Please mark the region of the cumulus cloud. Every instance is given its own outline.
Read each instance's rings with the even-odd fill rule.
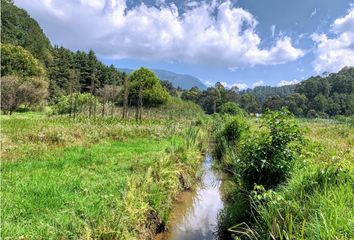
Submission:
[[[314,68],[316,73],[320,74],[324,72],[335,72],[346,66],[354,66],[354,6],[348,12],[346,16],[336,19],[331,26],[331,32],[335,34],[336,37],[330,38],[325,34],[321,34],[315,33],[311,35],[312,39],[316,43],[315,55],[315,59],[313,63]]]
[[[248,88],[248,85],[245,83],[232,83],[230,84],[226,82],[222,81],[220,83],[226,88],[231,89],[233,87],[237,87],[239,90],[243,90]]]
[[[298,59],[304,55],[304,51],[293,46],[290,37],[283,36],[276,40],[271,48],[260,48],[261,40],[256,31],[257,21],[251,13],[241,8],[234,7],[229,1],[207,3],[203,1],[191,1],[183,12],[179,11],[175,4],[161,4],[165,1],[158,1],[161,5],[157,7],[148,6],[143,3],[132,8],[127,8],[126,0],[31,0],[15,0],[16,4],[28,10],[40,23],[53,42],[57,44],[61,44],[75,50],[79,49],[84,50],[93,49],[102,56],[120,59],[127,58],[164,60],[191,63],[217,64],[232,68],[241,66],[270,65],[281,64]]]
[[[300,81],[296,79],[292,80],[283,80],[279,81],[278,85],[279,87],[282,86],[289,85],[293,85],[299,83]]]
[[[262,80],[258,80],[260,81],[257,81],[252,84],[252,88],[259,86],[261,86],[265,85],[265,82]]]

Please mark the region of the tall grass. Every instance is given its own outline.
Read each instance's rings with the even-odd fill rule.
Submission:
[[[226,199],[228,204],[220,217],[220,232],[227,231],[236,239],[354,239],[354,173],[353,169],[354,157],[354,130],[349,123],[335,121],[301,120],[301,127],[305,132],[305,138],[300,145],[295,145],[296,149],[301,150],[300,154],[295,155],[292,167],[284,182],[274,188],[266,188],[261,185],[256,185],[251,192],[244,192],[242,182],[238,176],[238,170],[242,169],[242,162],[238,161],[239,155],[231,151],[225,151],[221,163],[231,166],[231,172],[234,179],[226,190]],[[250,135],[259,128],[259,123],[250,120]]]
[[[80,117],[73,119],[63,116],[48,117],[42,114],[23,113],[12,116],[1,116],[2,123],[1,196],[2,201],[1,212],[1,230],[0,234],[2,238],[49,239],[139,239],[151,237],[154,232],[163,230],[168,218],[172,201],[178,192],[192,186],[196,176],[206,136],[203,126],[194,126],[195,119],[171,117],[146,119],[139,123],[129,119],[124,121],[116,118],[92,118]]]

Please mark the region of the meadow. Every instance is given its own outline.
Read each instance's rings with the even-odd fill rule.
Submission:
[[[189,117],[185,110],[183,118],[179,117],[175,110],[159,109],[151,117],[138,122],[131,119],[124,120],[114,117],[89,119],[83,116],[73,119],[66,116],[48,116],[42,113],[16,113],[11,116],[1,116],[2,133],[1,172],[1,195],[2,203],[1,214],[2,218],[1,235],[6,239],[20,238],[27,239],[120,239],[149,238],[158,231],[163,230],[174,198],[180,191],[190,188],[196,179],[206,135],[201,127],[197,126],[195,118]]]

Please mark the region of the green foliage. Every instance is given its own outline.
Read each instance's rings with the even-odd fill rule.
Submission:
[[[260,112],[260,108],[259,104],[256,100],[256,98],[254,95],[247,93],[243,94],[242,94],[240,98],[240,106],[244,109],[249,113],[255,113]]]
[[[235,144],[241,137],[242,132],[245,130],[245,122],[239,117],[234,117],[226,123],[222,134],[223,136],[226,140],[229,146],[230,145]]]
[[[230,149],[237,148],[243,134],[248,127],[243,117],[242,116],[226,117],[223,118],[218,115],[214,115],[214,123],[213,130],[215,137],[214,136],[215,141],[214,154],[220,160],[226,153]]]
[[[142,67],[130,74],[129,93],[129,97],[133,104],[137,105],[138,96],[141,90],[143,101],[143,105],[150,107],[153,106],[158,106],[162,104],[167,102],[169,95],[165,88],[163,88],[160,81],[154,73],[148,69]]]
[[[263,121],[261,130],[256,136],[245,141],[242,146],[240,162],[239,174],[248,189],[252,189],[254,184],[259,184],[264,186],[267,188],[273,188],[284,182],[287,178],[293,165],[294,160],[296,156],[296,149],[293,148],[291,144],[302,139],[302,134],[297,122],[287,110],[281,110],[283,111],[268,112],[263,116],[262,121]]]
[[[302,122],[302,126],[306,131],[306,144],[295,145],[293,141],[299,138],[298,132],[291,122],[289,127],[285,125],[292,118],[288,116],[279,116],[280,112],[274,112],[264,117],[261,123],[254,124],[256,129],[262,126],[255,136],[248,141],[248,137],[243,138],[244,145],[235,154],[233,172],[235,178],[232,182],[232,190],[227,192],[226,197],[230,202],[221,215],[221,227],[230,231],[237,240],[243,237],[250,239],[349,239],[354,238],[353,223],[353,182],[353,145],[354,134],[346,117],[337,117],[336,121],[322,120],[307,120]],[[259,161],[255,161],[256,157],[264,160],[267,156],[261,152],[275,150],[286,143],[285,148],[295,153],[296,147],[301,147],[301,155],[280,154],[281,158],[288,155],[293,161],[291,171],[275,189],[273,179],[279,181],[279,175],[271,175],[277,167],[278,163],[271,161],[275,159],[279,161],[279,155],[275,154],[269,162],[273,165],[273,169],[267,167],[265,162],[265,166],[260,166]],[[247,181],[262,183],[264,185],[253,185],[249,184],[246,193],[238,186],[240,177],[245,177],[243,170],[247,168],[267,169],[267,171],[253,171],[254,177]],[[242,155],[242,148],[246,148],[246,152],[257,153],[253,154]],[[278,162],[285,166],[286,162]],[[228,156],[233,152],[227,152]],[[264,179],[258,179],[263,175]],[[272,181],[267,180],[265,176]]]
[[[63,96],[59,98],[58,102],[54,106],[54,113],[59,114],[68,114],[71,112],[70,111],[78,113],[85,111],[89,108],[90,104],[98,104],[98,99],[94,96],[88,93],[74,93],[74,94]]]
[[[243,114],[242,110],[236,103],[232,102],[227,102],[220,106],[219,111],[220,114],[225,114],[234,115]]]
[[[42,64],[48,65],[52,60],[51,52],[52,48],[49,41],[38,24],[34,19],[30,17],[28,13],[24,10],[15,6],[12,1],[6,0],[1,0],[1,42],[5,44],[10,44],[20,46],[31,52],[34,57],[40,60]]]
[[[30,52],[19,46],[15,46],[10,44],[0,44],[1,52],[1,76],[15,75],[22,78],[31,77],[37,76],[35,77],[46,77],[46,72],[42,64],[36,59],[33,56]]]

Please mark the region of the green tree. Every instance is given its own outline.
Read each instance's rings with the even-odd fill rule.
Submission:
[[[263,108],[265,110],[279,110],[283,107],[284,103],[283,99],[279,96],[277,95],[273,95],[275,96],[268,97],[264,103]]]
[[[1,76],[15,75],[21,78],[34,77],[46,77],[46,72],[44,66],[35,58],[33,56],[30,52],[19,46],[15,46],[10,44],[0,44],[1,54]]]
[[[7,0],[1,0],[1,42],[5,44],[9,44],[16,45],[20,46],[31,52],[34,57],[40,60],[41,63],[47,66],[51,62],[52,58],[51,52],[52,48],[50,42],[43,32],[38,23],[32,18],[29,15],[26,11],[14,5],[13,1]]]
[[[157,106],[167,102],[169,95],[165,88],[163,88],[160,81],[155,74],[151,71],[143,67],[131,73],[130,78],[129,93],[131,101],[136,107],[136,119],[141,121],[143,105],[148,106]]]
[[[220,114],[224,114],[235,115],[242,114],[242,110],[236,103],[232,102],[227,102],[220,106],[219,111]]]
[[[251,94],[247,93],[243,94],[242,94],[240,98],[240,104],[241,108],[245,109],[248,113],[256,113],[260,111],[260,108],[255,96]]]

